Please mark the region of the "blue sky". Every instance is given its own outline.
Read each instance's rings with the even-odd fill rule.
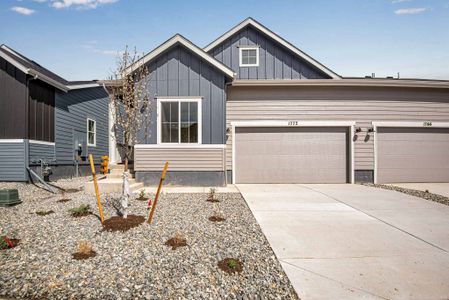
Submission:
[[[167,0],[163,1],[149,0],[0,0],[0,43],[6,44],[69,80],[104,79],[109,75],[116,62],[116,52],[128,45],[137,48],[139,52],[148,52],[176,33],[180,33],[201,47],[205,45],[247,17],[251,16],[339,74],[346,76],[362,76],[374,73],[378,76],[396,76],[397,72],[401,72],[401,77],[449,79],[449,0],[307,0],[247,0],[205,1]]]

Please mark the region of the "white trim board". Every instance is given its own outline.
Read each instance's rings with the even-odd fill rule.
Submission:
[[[262,120],[258,121],[237,121],[231,122],[232,134],[232,184],[236,184],[236,149],[235,128],[238,127],[307,127],[349,127],[349,150],[350,154],[348,158],[350,166],[349,170],[350,174],[349,173],[350,183],[354,183],[355,162],[354,139],[353,140],[354,132],[354,127],[356,123],[355,121],[299,121],[293,120],[289,121],[281,120],[277,120],[269,121]]]
[[[258,67],[259,65],[259,46],[255,45],[250,45],[246,46],[240,46],[239,49],[239,67]],[[254,64],[243,64],[243,57],[242,52],[245,50],[256,50],[256,63]]]
[[[38,140],[29,140],[29,143],[34,144],[40,144],[44,145],[55,146],[55,142],[40,141]]]
[[[138,61],[133,65],[130,66],[126,71],[126,73],[130,73],[134,71],[143,65],[147,63],[164,52],[171,47],[177,43],[182,45],[193,52],[212,65],[224,73],[231,78],[234,78],[234,71],[230,69],[220,62],[209,55],[204,51],[179,34],[177,34],[171,38],[155,49],[144,56]]]
[[[0,143],[23,143],[24,141],[24,139],[0,139]]]
[[[211,43],[204,48],[204,52],[208,52],[242,29],[248,25],[251,25],[265,34],[286,48],[291,51],[317,68],[334,79],[340,79],[341,77],[337,74],[314,59],[273,32],[253,19],[252,18],[248,18],[231,29]]]
[[[219,144],[138,144],[134,146],[134,148],[139,149],[225,149],[227,145]]]
[[[449,122],[434,122],[430,120],[428,121],[373,121],[372,123],[374,131],[374,163],[374,184],[378,184],[378,131],[378,127],[383,127],[406,128],[422,128],[431,130],[437,128],[449,128]],[[425,126],[426,122],[430,122],[433,124],[430,126]]]

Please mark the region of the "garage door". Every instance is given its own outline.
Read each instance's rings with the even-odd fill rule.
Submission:
[[[395,128],[381,127],[377,129],[377,182],[382,183],[421,182],[449,182],[449,129],[423,128]]]
[[[340,128],[324,127],[309,127],[265,128],[237,127],[235,137],[235,183],[344,183],[348,182],[348,129],[344,127]]]

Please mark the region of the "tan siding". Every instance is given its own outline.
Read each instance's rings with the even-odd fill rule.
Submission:
[[[372,121],[449,121],[449,91],[441,89],[406,88],[380,88],[292,87],[273,87],[269,88],[261,87],[231,87],[228,92],[227,111],[227,126],[230,127],[230,122],[235,121],[268,120],[325,120],[356,121],[358,126],[362,128],[362,132],[357,133],[358,137],[354,144],[355,170],[372,170],[374,166],[374,140],[373,133],[367,133]],[[232,170],[232,137],[228,136],[226,160],[228,170]],[[369,135],[369,139],[365,140],[366,135]]]
[[[224,161],[225,157],[225,149],[214,147],[181,147],[175,148],[174,147],[161,147],[143,148],[137,147],[135,150],[135,171],[159,171],[163,169],[163,162],[169,161],[169,171],[223,171],[225,165]]]

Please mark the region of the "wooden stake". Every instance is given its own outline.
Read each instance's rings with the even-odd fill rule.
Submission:
[[[101,203],[100,198],[98,187],[97,179],[96,177],[94,164],[92,154],[89,154],[89,157],[92,174],[94,183],[95,190],[97,201],[98,206],[100,215],[101,222],[103,225],[104,221],[104,218],[103,211]]]
[[[164,168],[160,181],[155,198],[151,210],[150,215],[148,219],[148,224],[150,224],[152,219],[157,202],[163,182],[165,179],[166,174],[168,167],[169,162],[166,162]]]

